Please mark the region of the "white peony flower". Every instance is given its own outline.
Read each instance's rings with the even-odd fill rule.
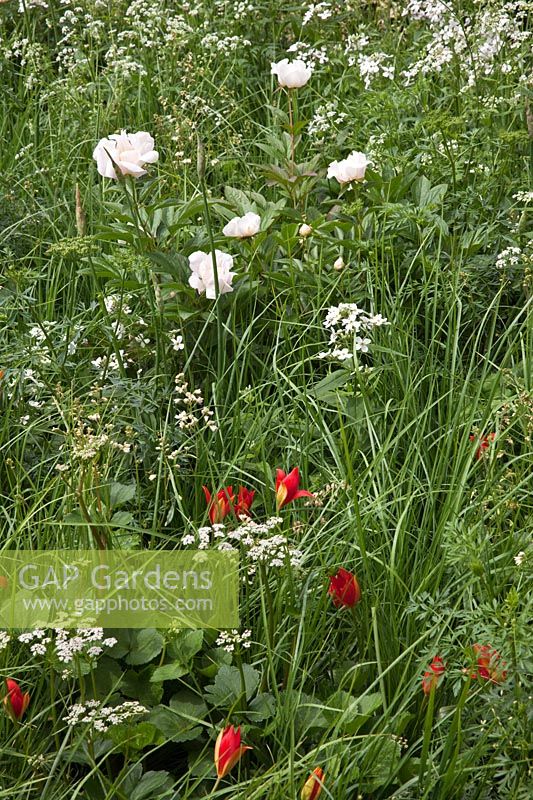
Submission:
[[[347,158],[340,161],[334,161],[328,166],[327,178],[336,178],[340,185],[354,181],[360,181],[364,180],[365,172],[367,167],[371,162],[364,153],[357,151],[353,151]]]
[[[271,74],[276,75],[280,86],[290,89],[303,87],[309,80],[312,74],[312,68],[308,66],[305,62],[300,59],[290,61],[286,58],[276,63],[271,63]]]
[[[260,230],[261,219],[259,215],[253,212],[249,212],[241,217],[235,217],[230,220],[223,229],[223,234],[228,237],[239,238],[246,238],[254,236]]]
[[[160,155],[154,148],[154,140],[151,135],[143,131],[129,134],[124,130],[119,134],[114,134],[107,138],[101,139],[93,151],[93,157],[96,161],[98,172],[104,177],[117,179],[116,167],[122,175],[130,175],[137,177],[146,174],[145,164],[156,163]]]
[[[192,273],[189,279],[189,283],[192,288],[196,289],[199,294],[205,293],[208,299],[216,299],[215,279],[211,252],[196,251],[189,256],[189,265]],[[215,252],[218,280],[219,293],[222,294],[228,293],[233,291],[231,284],[236,273],[231,271],[233,264],[233,257],[229,254],[223,252],[216,249]]]

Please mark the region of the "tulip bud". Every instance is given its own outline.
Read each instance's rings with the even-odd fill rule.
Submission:
[[[344,568],[340,567],[335,576],[331,576],[328,590],[328,594],[332,597],[333,602],[336,607],[353,607],[361,600],[361,591],[357,580],[354,574]]]
[[[30,693],[23,693],[16,681],[12,679],[6,679],[7,693],[3,700],[6,711],[13,721],[21,721],[28,707],[30,700]]]
[[[301,800],[317,800],[321,792],[324,778],[324,772],[320,767],[316,767],[310,775],[303,787],[301,793]]]
[[[346,266],[344,261],[343,260],[342,256],[339,256],[335,261],[333,265],[334,269],[338,271],[342,270]]]
[[[305,238],[312,234],[312,230],[313,230],[311,226],[306,223],[303,223],[300,227],[298,232],[301,237]]]

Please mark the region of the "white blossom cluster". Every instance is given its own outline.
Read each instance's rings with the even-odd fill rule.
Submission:
[[[116,706],[103,706],[99,700],[89,700],[84,703],[74,704],[62,719],[71,727],[81,724],[89,724],[96,733],[104,733],[113,725],[118,725],[134,718],[148,713],[148,709],[136,701],[128,701]]]
[[[222,535],[225,527],[222,523],[215,523],[211,526],[206,526],[200,527],[196,533],[190,533],[183,536],[181,541],[184,546],[193,546],[200,550],[205,550],[209,548],[213,537],[216,537]]]
[[[175,396],[172,401],[177,408],[175,416],[179,428],[183,430],[189,430],[197,428],[202,424],[209,430],[213,432],[217,430],[217,426],[213,418],[214,412],[204,405],[204,399],[200,389],[190,390],[183,374],[181,373],[175,377]]]
[[[336,128],[341,128],[346,122],[348,115],[338,110],[338,105],[336,101],[331,101],[317,108],[308,124],[308,132],[309,136],[319,142],[331,136],[333,132]]]
[[[113,637],[105,637],[103,628],[98,627],[93,628],[80,628],[71,633],[64,629],[58,628],[54,629],[47,634],[44,629],[36,629],[22,633],[18,637],[18,641],[29,646],[30,651],[33,656],[44,656],[50,651],[55,658],[65,665],[70,665],[76,657],[81,655],[91,659],[96,658],[102,654],[105,647],[110,648],[116,644],[117,640]],[[71,673],[67,670],[64,677]]]
[[[216,0],[215,5],[219,13],[225,13],[231,16],[232,19],[237,20],[248,19],[253,14],[257,12],[256,6],[249,0],[234,0],[234,2],[228,2],[228,0]]]
[[[308,67],[314,70],[317,66],[327,64],[329,60],[328,48],[324,45],[316,46],[300,41],[297,41],[288,48],[287,52],[291,54],[294,58],[302,60]]]
[[[528,8],[519,0],[512,0],[486,7],[481,7],[479,13],[470,15],[455,12],[451,4],[421,0],[408,0],[403,13],[414,20],[426,22],[431,35],[423,49],[421,57],[401,73],[408,85],[419,75],[428,75],[442,70],[446,64],[459,64],[466,79],[462,92],[474,85],[480,76],[491,76],[498,67],[504,75],[516,70],[523,71],[519,58],[513,55],[522,45],[530,42],[533,35],[526,22]]]
[[[520,191],[513,195],[513,199],[520,203],[529,204],[527,203],[533,202],[533,191]]]
[[[11,640],[11,636],[5,631],[0,631],[0,652],[6,648]]]
[[[353,303],[342,303],[337,306],[333,306],[329,308],[323,324],[326,329],[330,331],[329,345],[335,345],[328,350],[319,354],[319,358],[324,358],[343,361],[353,358],[354,352],[368,353],[371,341],[368,335],[377,327],[385,326],[391,324],[380,314],[370,315]]]
[[[25,10],[30,10],[34,8],[39,8],[48,9],[48,3],[44,0],[19,0],[19,12],[23,14]]]
[[[252,578],[260,564],[270,568],[280,568],[288,564],[295,569],[301,567],[302,553],[291,545],[285,535],[272,533],[275,528],[284,521],[279,517],[271,517],[261,524],[250,519],[244,520],[236,529],[231,530],[222,524],[217,524],[200,528],[197,534],[188,534],[182,538],[182,545],[187,546],[193,546],[199,549],[206,549],[213,544],[219,551],[232,551],[240,549],[247,561],[247,575]]]
[[[520,247],[512,246],[505,249],[498,254],[496,261],[496,267],[499,269],[506,269],[520,265],[522,258],[522,251]]]
[[[433,27],[437,26],[442,23],[444,19],[449,12],[449,6],[445,3],[438,0],[407,0],[402,11],[402,15],[411,17],[411,19],[426,22]]]
[[[202,47],[206,49],[224,53],[229,53],[237,51],[244,47],[251,47],[251,41],[239,36],[220,36],[216,32],[211,32],[203,37],[200,43]]]
[[[29,339],[27,349],[28,353],[36,364],[46,366],[51,363],[54,352],[62,352],[66,351],[67,355],[74,355],[82,335],[82,328],[79,326],[75,326],[66,332],[66,337],[61,329],[59,330],[57,321],[44,320],[38,325],[32,326],[28,331],[28,335]]]
[[[241,632],[234,629],[229,631],[221,631],[216,641],[216,645],[220,647],[229,653],[233,653],[237,645],[245,649],[249,649],[251,646],[251,630],[245,630]]]
[[[332,3],[323,1],[316,3],[310,3],[307,8],[302,21],[302,25],[305,26],[314,19],[325,21],[333,16],[334,10],[332,7]]]
[[[393,79],[395,70],[394,65],[391,61],[394,57],[384,52],[375,52],[370,55],[359,54],[357,60],[358,69],[366,89],[370,89],[374,79],[380,76],[387,79]]]

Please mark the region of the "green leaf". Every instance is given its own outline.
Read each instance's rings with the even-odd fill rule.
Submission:
[[[112,659],[119,659],[125,656],[130,650],[135,632],[129,629],[106,629],[106,635],[110,638],[116,638],[116,643],[113,647],[109,648],[106,652]]]
[[[155,629],[151,628],[139,630],[132,633],[132,640],[129,653],[126,658],[126,662],[131,665],[138,665],[147,663],[160,654],[164,644],[164,640],[161,634]]]
[[[121,692],[124,696],[136,699],[142,704],[146,706],[154,706],[160,702],[163,694],[163,688],[162,683],[157,684],[153,682],[154,667],[148,666],[139,671],[133,670],[128,670],[124,675],[120,687]]]
[[[141,780],[136,786],[130,796],[130,800],[150,800],[163,797],[162,793],[166,794],[173,786],[173,780],[167,771],[148,771],[143,776]]]
[[[96,698],[107,698],[112,692],[116,691],[121,684],[122,671],[116,661],[105,654],[99,658],[97,666],[93,673],[94,686],[96,687]],[[90,685],[92,688],[92,680]]]
[[[190,671],[190,667],[179,662],[174,662],[160,666],[155,669],[150,679],[151,682],[162,682],[166,680],[172,680],[177,679],[189,673]]]
[[[362,781],[366,792],[376,791],[379,787],[387,785],[398,768],[401,756],[401,749],[399,744],[389,736],[378,737],[374,746],[370,748],[361,768]]]
[[[130,501],[134,498],[137,490],[136,484],[123,484],[116,482],[111,484],[109,491],[109,507],[114,508]]]
[[[350,372],[344,369],[340,369],[334,371],[313,386],[310,391],[319,400],[326,400],[330,402],[336,398],[336,391],[343,388],[351,380],[351,376]]]
[[[188,689],[184,689],[174,694],[170,700],[170,707],[183,717],[193,722],[204,720],[208,713],[208,708],[203,698],[196,693]]]
[[[170,642],[168,646],[168,653],[170,657],[182,663],[186,663],[192,659],[199,651],[203,644],[204,638],[204,634],[203,630],[183,630],[178,633],[175,639]]]
[[[127,723],[110,727],[106,734],[110,738],[120,750],[124,752],[132,749],[137,750],[141,750],[151,745],[159,745],[164,743],[164,737],[154,724],[146,721],[135,724]]]
[[[154,709],[150,714],[149,721],[157,727],[168,741],[183,742],[190,741],[198,737],[202,732],[202,726],[196,726],[171,708],[161,705]]]
[[[239,215],[242,216],[251,210],[254,210],[252,204],[244,192],[239,189],[229,186],[224,187],[224,193],[228,201],[234,208]]]
[[[243,690],[241,674],[238,668],[234,666],[223,665],[217,673],[214,684],[206,686],[205,690],[207,699],[214,705],[230,705],[237,701],[243,694]],[[260,673],[248,664],[243,664],[243,670],[245,687],[244,692],[247,700],[250,700],[256,690],[260,680]]]
[[[275,698],[269,693],[263,693],[258,695],[250,703],[247,715],[250,721],[257,723],[265,720],[274,716],[276,709]]]
[[[225,664],[230,665],[232,658],[230,654],[222,648],[213,648],[203,655],[202,664],[198,669],[198,671],[207,678],[214,678],[222,665]]]

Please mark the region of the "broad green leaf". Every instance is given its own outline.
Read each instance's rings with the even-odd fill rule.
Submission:
[[[163,636],[154,628],[148,628],[133,632],[132,639],[129,653],[126,658],[126,662],[131,665],[135,665],[146,664],[161,653],[164,642]]]
[[[217,673],[214,684],[206,686],[205,690],[208,701],[215,705],[231,705],[241,697],[244,692],[247,700],[250,700],[257,688],[260,678],[260,673],[248,664],[243,664],[243,673],[245,686],[243,687],[241,674],[239,669],[234,666],[223,665]]]
[[[134,498],[137,490],[136,484],[124,484],[116,482],[111,484],[109,491],[110,504],[110,508],[114,508],[130,501]]]
[[[155,669],[150,679],[151,682],[162,682],[166,680],[175,680],[189,673],[190,671],[190,667],[179,662],[174,662],[160,666]]]

